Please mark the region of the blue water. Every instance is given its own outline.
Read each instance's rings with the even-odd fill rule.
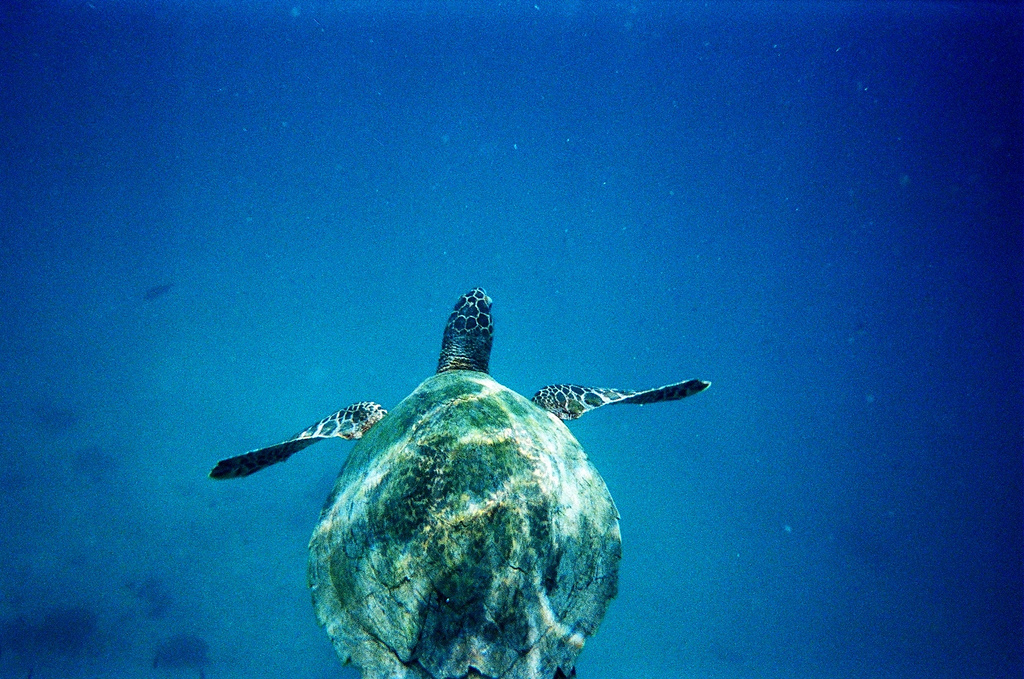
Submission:
[[[315,622],[305,581],[307,539],[350,443],[327,441],[249,479],[213,483],[206,472],[219,459],[276,442],[351,402],[371,398],[391,408],[434,370],[444,321],[459,294],[479,284],[492,295],[497,329],[491,375],[525,395],[555,381],[638,389],[694,377],[713,381],[709,391],[678,403],[602,409],[570,424],[618,501],[624,549],[619,596],[578,662],[579,677],[1020,677],[1022,672],[1022,80],[1022,12],[1019,4],[505,3],[499,8],[449,3],[88,2],[0,11],[0,677],[189,677],[199,670],[152,665],[162,642],[185,633],[208,644],[206,678],[349,676]]]

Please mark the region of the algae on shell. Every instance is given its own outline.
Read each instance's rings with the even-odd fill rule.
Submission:
[[[350,453],[310,542],[309,581],[319,622],[326,628],[342,661],[362,668],[364,679],[442,679],[480,675],[513,679],[552,679],[559,670],[568,676],[586,638],[595,633],[616,590],[621,550],[617,511],[604,483],[574,437],[558,419],[481,372],[455,370],[430,377],[367,434]]]

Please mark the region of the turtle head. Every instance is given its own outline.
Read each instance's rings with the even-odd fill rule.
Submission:
[[[438,374],[453,370],[468,370],[487,373],[493,338],[493,324],[491,314],[491,300],[482,288],[475,288],[461,296],[449,318],[444,331],[443,342],[437,370]]]

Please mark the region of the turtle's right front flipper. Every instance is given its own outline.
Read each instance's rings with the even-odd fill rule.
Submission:
[[[286,441],[278,444],[219,461],[209,475],[212,479],[227,479],[247,476],[275,463],[282,462],[295,453],[320,440],[331,437],[338,437],[346,439],[358,439],[388,413],[380,404],[369,402],[358,402],[320,421]]]
[[[630,391],[590,387],[568,384],[549,385],[541,389],[533,397],[531,401],[563,420],[574,420],[589,411],[605,405],[618,404],[634,404],[641,405],[664,401],[678,400],[701,392],[710,386],[710,382],[694,379],[656,388],[639,391]]]

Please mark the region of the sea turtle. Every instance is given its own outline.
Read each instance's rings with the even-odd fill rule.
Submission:
[[[561,385],[544,386],[530,401],[494,381],[487,372],[493,336],[490,298],[479,287],[461,296],[446,325],[437,370],[389,414],[377,403],[361,402],[337,412],[282,443],[219,462],[209,475],[215,479],[245,476],[284,459],[318,440],[331,437],[361,439],[347,458],[310,541],[308,577],[318,620],[326,629],[341,660],[361,668],[364,679],[458,679],[467,678],[553,679],[575,676],[574,664],[586,638],[595,633],[615,592],[621,551],[617,511],[603,480],[562,420],[570,420],[600,406],[618,403],[644,404],[683,398],[707,389],[710,382],[691,380],[640,392]]]

